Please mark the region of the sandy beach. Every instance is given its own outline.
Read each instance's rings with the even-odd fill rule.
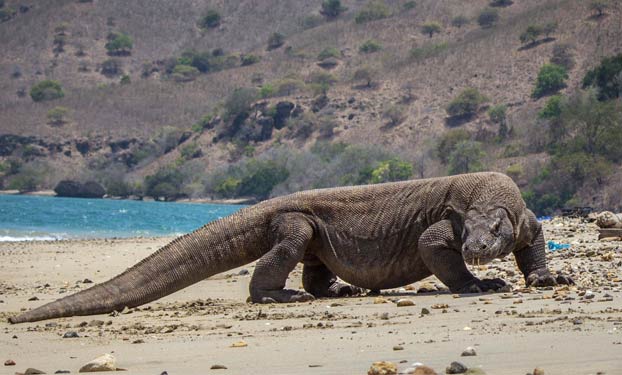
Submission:
[[[168,238],[76,241],[0,243],[0,361],[13,360],[17,365],[0,367],[0,374],[10,374],[36,368],[50,374],[62,369],[75,373],[86,362],[105,353],[112,353],[127,374],[234,374],[366,374],[373,361],[392,361],[403,371],[420,361],[443,375],[450,362],[456,361],[487,374],[527,374],[540,367],[548,374],[622,374],[622,241],[597,241],[597,229],[594,224],[556,219],[545,224],[545,239],[572,244],[571,248],[548,253],[551,269],[569,272],[578,285],[544,289],[526,289],[512,256],[474,271],[481,277],[501,277],[512,283],[512,291],[505,293],[459,296],[448,293],[434,277],[399,289],[383,291],[381,297],[372,296],[317,300],[309,303],[274,305],[246,304],[250,275],[243,270],[253,271],[253,264],[213,277],[153,303],[119,314],[78,317],[15,325],[7,324],[7,317],[93,285],[116,275],[168,242]],[[299,288],[301,272],[299,268],[290,275],[289,287]],[[475,349],[477,356],[461,357],[462,351],[469,346]],[[415,306],[397,307],[398,299],[412,300]],[[75,331],[79,337],[63,338],[64,333]],[[214,365],[223,365],[226,369],[209,369]],[[247,346],[232,347],[242,340]]]

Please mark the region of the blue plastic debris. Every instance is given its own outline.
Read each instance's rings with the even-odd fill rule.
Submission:
[[[550,216],[539,216],[541,217],[537,217],[537,221],[540,222],[544,221],[548,221],[552,220],[552,217]]]
[[[554,241],[551,240],[547,242],[548,249],[551,251],[554,251],[568,249],[572,246],[570,244],[566,244],[558,243]]]

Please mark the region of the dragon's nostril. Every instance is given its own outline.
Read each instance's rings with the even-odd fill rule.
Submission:
[[[487,247],[487,246],[485,243],[483,246],[482,244],[482,248],[484,251]]]

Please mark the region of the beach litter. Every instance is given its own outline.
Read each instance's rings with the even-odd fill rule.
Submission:
[[[559,243],[551,240],[547,242],[547,246],[549,250],[553,252],[556,251],[561,250],[568,249],[572,246],[569,244]]]

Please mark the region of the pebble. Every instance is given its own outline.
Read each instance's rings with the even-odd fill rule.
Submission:
[[[30,298],[29,297],[28,301],[37,301],[39,300],[38,297],[34,296]]]
[[[469,368],[465,374],[468,375],[486,375],[485,371],[479,368]]]
[[[29,368],[23,373],[16,373],[16,375],[35,375],[44,374],[46,373],[42,371],[34,368]]]
[[[400,307],[414,306],[415,304],[412,300],[408,299],[399,299],[397,302],[397,306]]]
[[[232,344],[231,347],[236,348],[242,347],[246,347],[249,345],[244,341],[239,341]]]
[[[4,366],[13,366],[17,364],[13,361],[13,360],[9,359],[4,362]]]
[[[472,347],[467,347],[461,354],[461,356],[465,357],[466,356],[476,356],[477,354],[474,348]]]
[[[73,331],[67,331],[63,336],[63,338],[76,338],[80,337],[77,332]]]
[[[66,374],[71,372],[68,370],[58,370],[54,372],[56,373],[54,374]]]
[[[388,300],[382,297],[377,297],[375,298],[373,303],[376,304],[383,304],[388,303]]]
[[[402,346],[398,345],[394,346],[393,345],[393,350],[396,351],[404,350],[404,348]]]
[[[468,369],[466,366],[459,362],[453,361],[446,369],[446,374],[461,374],[465,373]]]
[[[381,320],[387,320],[389,319],[389,315],[388,312],[385,312],[381,314],[380,317]]]
[[[397,375],[397,367],[394,363],[390,362],[381,361],[379,362],[374,362],[368,371],[367,375]]]
[[[538,367],[534,369],[533,374],[534,375],[545,375],[545,373],[543,369]]]
[[[223,365],[217,364],[215,364],[211,366],[210,369],[214,370],[219,369],[227,369],[227,367]]]
[[[250,274],[249,270],[245,269],[241,269],[238,273],[238,275],[242,276]]]
[[[426,308],[422,308],[421,313],[421,315],[428,315],[430,314],[430,310]]]
[[[93,281],[87,278],[86,278],[81,282],[85,284],[93,283]]]
[[[112,371],[117,371],[116,362],[116,358],[107,352],[106,354],[96,358],[82,366],[79,370],[79,372],[89,372]]]

